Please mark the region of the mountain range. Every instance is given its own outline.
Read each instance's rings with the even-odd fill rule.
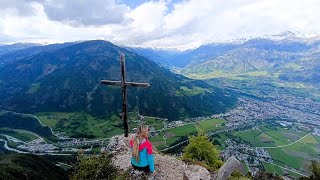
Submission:
[[[70,43],[37,47],[36,46],[5,54],[0,57],[0,61],[3,65],[0,68],[0,109],[10,110],[19,112],[60,111],[78,112],[83,111],[87,112],[95,116],[106,117],[117,114],[121,111],[121,90],[117,87],[107,87],[99,84],[101,79],[120,80],[119,54],[124,53],[126,57],[127,75],[127,81],[147,82],[151,85],[148,89],[129,88],[128,96],[129,106],[129,112],[138,109],[140,114],[158,117],[168,118],[170,120],[174,120],[185,117],[194,117],[210,115],[216,113],[224,112],[235,105],[235,97],[225,90],[214,87],[202,81],[189,79],[181,75],[175,74],[165,68],[161,67],[151,60],[106,41],[95,40],[91,41]]]
[[[119,59],[119,52],[125,53],[127,61],[127,73],[128,81],[147,82],[152,86],[146,89],[134,88],[129,88],[129,111],[138,109],[141,114],[167,118],[174,120],[185,117],[192,117],[203,116],[226,111],[234,106],[236,97],[226,90],[210,85],[203,81],[194,79],[208,79],[223,75],[263,74],[274,77],[282,81],[307,83],[315,85],[320,84],[320,39],[316,37],[309,38],[298,37],[291,33],[287,33],[281,36],[271,37],[255,38],[247,40],[235,41],[203,45],[195,49],[184,51],[149,48],[118,46],[106,41],[92,41],[45,45],[27,44],[22,48],[22,44],[18,43],[10,46],[11,50],[0,56],[0,108],[3,109],[24,112],[49,111],[84,111],[96,116],[109,116],[121,112],[121,90],[117,87],[106,87],[99,84],[101,79],[120,80]],[[0,46],[0,52],[5,52],[8,46]]]
[[[277,36],[258,38],[231,42],[217,43],[203,45],[195,49],[177,53],[168,58],[171,62],[160,61],[167,66],[180,69],[179,73],[189,77],[204,79],[211,78],[221,74],[225,75],[258,72],[264,71],[271,76],[276,76],[281,80],[292,82],[298,82],[316,84],[320,84],[320,63],[319,59],[320,45],[320,38],[316,36],[314,37],[305,37],[297,36],[293,33],[284,33],[284,34]],[[147,56],[151,54],[155,54],[159,51],[145,52],[147,51],[136,50],[135,52],[143,56]]]

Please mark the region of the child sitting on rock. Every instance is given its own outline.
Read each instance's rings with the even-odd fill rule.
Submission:
[[[137,128],[137,132],[135,137],[133,137],[130,141],[130,146],[132,150],[132,154],[131,163],[134,169],[138,170],[142,170],[142,171],[154,173],[154,159],[152,151],[152,145],[148,138],[149,129],[147,125],[142,125]]]

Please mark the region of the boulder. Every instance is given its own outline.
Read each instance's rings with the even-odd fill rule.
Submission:
[[[232,172],[237,171],[242,172],[244,171],[243,168],[242,164],[233,156],[232,156],[221,166],[217,173],[215,180],[224,180],[229,178],[232,173]]]
[[[115,136],[111,138],[108,145],[107,146],[104,150],[105,152],[113,154],[113,153],[117,153],[130,150],[129,143],[129,139],[130,135],[129,137],[124,137],[123,135],[121,136]]]
[[[188,165],[185,171],[184,172],[184,180],[208,180],[212,177],[211,176],[208,170],[205,168],[201,166],[197,165]]]

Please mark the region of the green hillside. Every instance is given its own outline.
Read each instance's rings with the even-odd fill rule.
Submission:
[[[150,87],[145,89],[135,88],[129,88],[128,94],[129,112],[138,107],[141,114],[157,117],[167,118],[170,120],[174,120],[185,117],[195,117],[209,115],[216,113],[224,112],[228,109],[234,106],[235,100],[234,96],[223,90],[212,86],[202,81],[188,79],[181,75],[177,75],[162,67],[150,60],[105,41],[88,41],[56,50],[52,52],[46,52],[34,55],[30,58],[21,59],[10,64],[4,67],[0,70],[0,96],[1,100],[0,104],[0,108],[5,109],[22,112],[86,112],[97,117],[110,117],[121,110],[121,90],[117,87],[107,87],[99,84],[101,79],[120,80],[119,61],[119,57],[120,51],[126,55],[127,81],[147,82],[150,83]]]
[[[53,135],[49,127],[45,126],[42,126],[39,121],[35,118],[31,116],[26,115],[22,115],[11,112],[8,112],[0,114],[0,128],[5,128],[16,129],[26,130],[34,133],[51,141],[57,141],[57,137]],[[7,129],[5,134],[9,134]],[[9,133],[14,133],[11,131],[9,131]],[[6,130],[2,129],[2,132]]]
[[[17,154],[0,154],[0,179],[4,179],[9,180],[9,179],[22,180],[32,179],[53,180],[61,180],[68,179],[67,173],[59,167],[53,164],[40,156],[28,154]]]

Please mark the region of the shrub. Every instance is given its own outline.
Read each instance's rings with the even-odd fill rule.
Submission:
[[[265,172],[266,171],[260,171],[254,176],[254,180],[283,180],[283,178],[282,177],[277,175],[277,174]]]
[[[320,164],[317,162],[313,160],[311,163],[310,170],[311,168],[312,175],[309,177],[301,177],[300,180],[320,180]]]
[[[118,173],[116,168],[111,162],[111,156],[106,154],[86,156],[82,154],[78,156],[78,159],[75,165],[74,164],[73,172],[70,178],[72,180],[91,180],[110,179],[115,179]]]
[[[189,136],[189,143],[183,150],[183,154],[182,159],[185,160],[191,160],[199,161],[210,167],[209,170],[215,170],[219,168],[222,164],[222,162],[219,158],[219,152],[211,142],[209,141],[207,136],[206,136],[202,133],[198,133],[198,135],[196,136]]]
[[[230,180],[250,180],[253,178],[249,176],[246,176],[242,175],[239,171],[235,171],[233,172],[232,172],[231,176],[227,179]]]

